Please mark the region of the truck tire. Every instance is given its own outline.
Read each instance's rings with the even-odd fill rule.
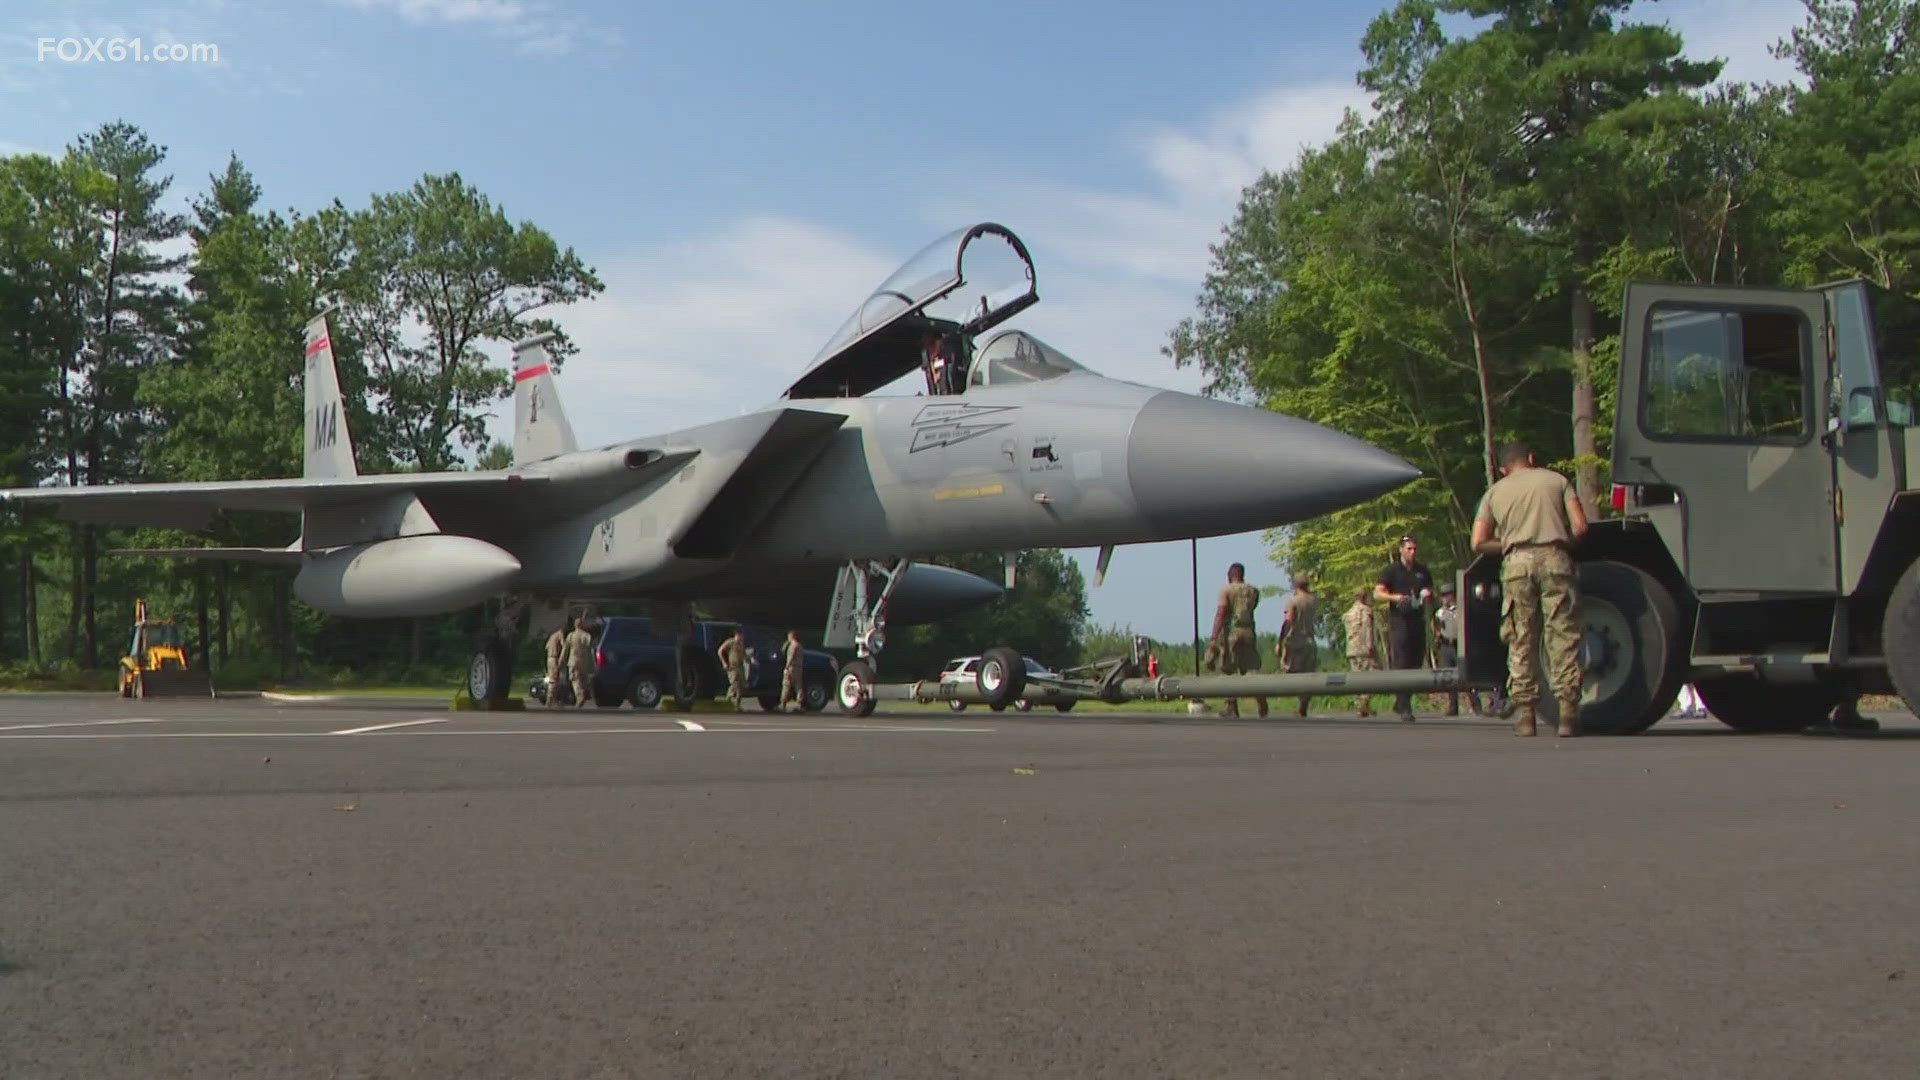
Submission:
[[[1767,683],[1752,674],[1742,673],[1701,680],[1695,684],[1703,704],[1722,723],[1739,732],[1753,734],[1772,734],[1796,732],[1825,720],[1840,701],[1841,691],[1837,685],[1822,683]]]
[[[780,698],[778,692],[762,692],[755,697],[762,711],[768,713],[776,713],[780,711]]]
[[[1000,711],[1020,697],[1025,685],[1026,670],[1024,661],[1016,650],[1005,646],[995,646],[984,651],[976,669],[976,687],[994,711]]]
[[[681,665],[684,682],[677,680],[673,690],[673,699],[676,710],[689,712],[694,706],[695,702],[708,696],[704,673],[692,649],[682,656]]]
[[[1608,559],[1577,564],[1584,672],[1580,721],[1583,732],[1595,735],[1627,735],[1643,733],[1665,714],[1678,692],[1686,671],[1678,606],[1665,587],[1651,575],[1631,565]],[[1538,713],[1543,721],[1558,722],[1557,707],[1543,676]]]
[[[665,682],[660,673],[649,667],[635,672],[628,683],[627,700],[635,709],[648,710],[657,709],[666,695]]]
[[[843,712],[849,716],[862,717],[870,715],[877,704],[870,691],[875,679],[874,667],[866,660],[853,660],[841,668],[836,685],[836,696]]]
[[[806,675],[803,680],[802,705],[806,712],[820,712],[826,709],[833,699],[833,681],[828,675]]]
[[[1920,716],[1920,560],[1915,560],[1898,579],[1889,597],[1882,623],[1882,647],[1891,681],[1909,710]]]

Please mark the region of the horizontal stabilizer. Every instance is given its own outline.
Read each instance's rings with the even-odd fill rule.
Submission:
[[[213,547],[184,547],[180,548],[144,548],[110,549],[107,554],[121,556],[240,562],[289,566],[298,565],[303,553],[295,548]]]

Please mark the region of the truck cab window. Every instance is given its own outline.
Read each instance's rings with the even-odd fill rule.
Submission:
[[[1876,342],[1876,351],[1883,382],[1888,423],[1901,426],[1914,425],[1916,409],[1920,409],[1920,300],[1875,288],[1871,291]]]
[[[1799,441],[1807,436],[1808,326],[1796,312],[1660,305],[1651,312],[1645,354],[1643,417],[1645,430],[1654,436],[1752,441]]]

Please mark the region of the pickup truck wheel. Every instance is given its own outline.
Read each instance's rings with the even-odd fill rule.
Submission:
[[[983,652],[975,673],[977,688],[990,706],[999,711],[1019,698],[1025,686],[1026,669],[1024,661],[1018,652],[1007,646],[995,646]]]
[[[1715,717],[1734,730],[1751,734],[1772,734],[1796,732],[1825,720],[1839,702],[1842,693],[1838,686],[1824,683],[1784,684],[1766,683],[1753,674],[1743,673],[1701,680],[1695,684],[1702,702]]]
[[[755,697],[763,712],[774,713],[780,711],[780,702],[778,693],[762,693]]]
[[[1891,680],[1909,710],[1920,716],[1920,560],[1915,560],[1898,579],[1890,595],[1883,618],[1882,635],[1883,651]]]
[[[636,709],[649,710],[658,709],[665,695],[664,680],[659,673],[651,669],[645,669],[634,674],[628,685],[627,700]]]
[[[820,712],[826,709],[832,700],[834,692],[832,680],[824,675],[806,676],[803,681],[802,704],[804,709],[809,712]]]
[[[1664,586],[1648,573],[1626,563],[1600,560],[1578,564],[1580,659],[1583,671],[1580,721],[1583,732],[1595,735],[1638,735],[1658,721],[1670,707],[1684,677],[1686,664],[1679,654],[1683,641],[1677,604]],[[1547,723],[1558,722],[1558,708],[1543,669],[1539,673],[1538,716]]]
[[[876,702],[871,693],[875,678],[874,669],[870,663],[864,660],[854,660],[841,668],[836,686],[836,697],[843,712],[850,716],[863,717],[870,715],[874,710]]]

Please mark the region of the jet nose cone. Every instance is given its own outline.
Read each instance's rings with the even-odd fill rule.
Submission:
[[[1307,421],[1266,410],[1165,391],[1147,401],[1134,422],[1128,445],[1128,475],[1137,507],[1155,528],[1176,536],[1213,535],[1275,527],[1357,505],[1415,479],[1420,472],[1401,459],[1357,439]]]

